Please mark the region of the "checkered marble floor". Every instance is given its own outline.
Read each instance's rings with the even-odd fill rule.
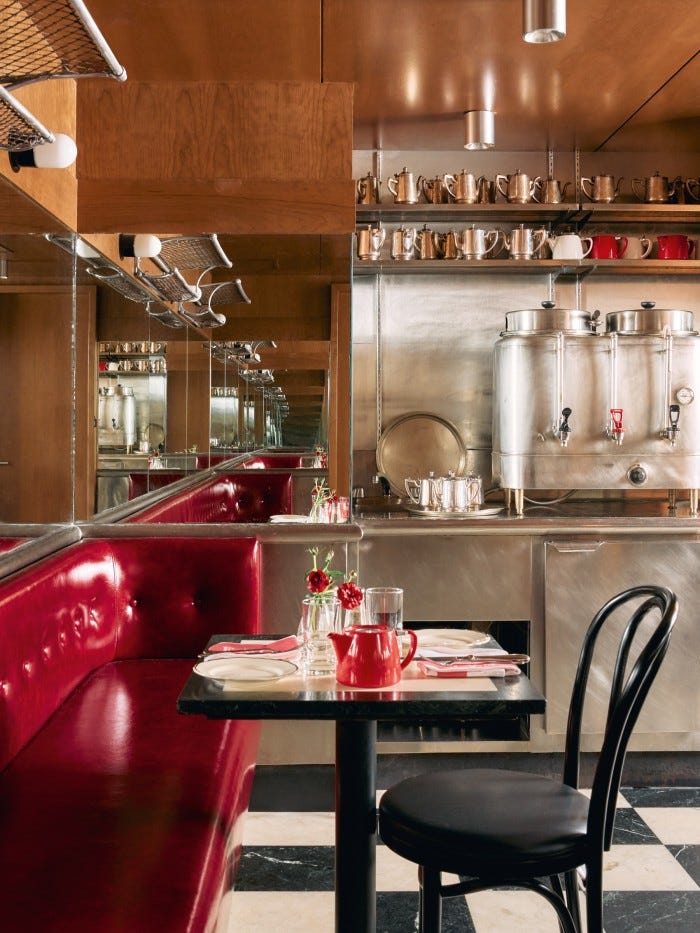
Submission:
[[[696,933],[700,928],[700,788],[626,788],[620,794],[613,846],[605,861],[605,933]],[[245,826],[243,856],[234,892],[228,894],[219,933],[330,933],[333,929],[333,847],[334,819],[327,793],[320,809],[308,809],[315,803],[302,793],[293,810],[277,809],[287,795],[276,793],[270,802],[255,798]],[[444,901],[443,933],[511,933],[518,930],[559,933],[554,914],[543,899],[531,893],[519,891],[494,891]],[[417,930],[417,869],[380,844],[377,851],[377,933],[407,933]]]

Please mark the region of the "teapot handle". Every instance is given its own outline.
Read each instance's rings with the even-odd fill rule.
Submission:
[[[593,243],[592,237],[581,237],[582,253],[582,258],[586,258],[591,251]],[[584,248],[584,243],[587,243],[587,248]]]
[[[376,248],[379,249],[381,248],[385,241],[386,235],[386,229],[382,227],[373,229],[373,234],[376,238],[377,244]]]
[[[634,195],[638,200],[643,201],[644,199],[644,194],[643,190],[640,190],[639,186],[641,186],[642,182],[640,179],[634,178],[631,181],[631,188]]]
[[[502,231],[499,229],[493,229],[487,233],[487,242],[491,237],[492,241],[487,247],[484,252],[484,256],[490,253],[497,245],[502,234]]]
[[[624,179],[621,175],[620,177],[615,188],[615,195],[619,194],[621,184]]]
[[[540,203],[540,197],[538,197],[538,192],[541,197],[544,182],[540,176],[536,176],[531,183],[530,194],[534,201]]]
[[[356,189],[359,201],[365,197],[366,193],[366,178],[359,178],[356,183]]]
[[[623,258],[628,246],[628,237],[621,235],[617,238],[618,240],[618,247],[617,251],[618,255],[618,258]]]
[[[412,489],[417,492],[419,485],[417,481],[411,478],[405,478],[405,489],[408,496],[414,504],[418,505],[418,495],[414,496]]]
[[[640,239],[640,243],[642,246],[642,251],[641,258],[643,259],[648,257],[651,252],[653,245],[651,239],[641,235]]]
[[[535,235],[539,240],[536,244],[533,249],[533,254],[537,254],[542,247],[545,243],[547,239],[547,230],[543,229],[533,231]],[[591,243],[592,246],[592,240]]]
[[[685,183],[686,189],[691,198],[692,198],[696,201],[700,200],[700,179],[688,178]]]
[[[589,199],[589,200],[593,200],[593,182],[592,178],[586,177],[582,177],[580,181],[581,188],[584,193]],[[585,186],[588,185],[588,188]]]
[[[408,635],[410,642],[410,646],[406,655],[401,661],[401,668],[405,669],[415,655],[418,645],[417,634],[412,630],[406,629],[401,633]]]
[[[394,197],[397,197],[397,191],[398,179],[395,174],[387,179],[387,186],[389,190]]]
[[[443,175],[443,181],[449,195],[454,199],[456,199],[456,191],[455,187],[456,183],[456,179],[454,175],[447,173]]]
[[[500,194],[507,200],[507,190],[504,190],[501,183],[504,182],[507,186],[508,180],[508,175],[497,174],[495,177],[496,187]]]

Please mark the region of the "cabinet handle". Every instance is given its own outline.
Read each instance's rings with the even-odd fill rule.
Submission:
[[[551,541],[546,543],[561,553],[591,553],[596,551],[603,546],[604,542],[600,541],[592,542],[553,542]]]

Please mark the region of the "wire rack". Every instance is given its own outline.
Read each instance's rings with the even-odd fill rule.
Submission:
[[[154,274],[146,272],[137,266],[134,274],[142,280],[164,300],[175,302],[189,302],[198,300],[201,293],[197,285],[191,285],[186,281],[177,268],[173,269],[162,274]]]
[[[175,329],[179,329],[186,326],[186,322],[180,318],[170,309],[164,305],[156,304],[155,306],[156,310],[152,310],[150,302],[146,309],[149,317],[155,319],[163,325]]]
[[[107,285],[124,297],[132,301],[144,304],[148,304],[153,300],[153,296],[121,271],[110,264],[103,265],[92,265],[87,272],[103,284]]]
[[[0,86],[0,149],[12,151],[18,151],[30,149],[40,144],[53,142],[54,138],[53,134],[46,128],[4,88]]]
[[[159,258],[171,267],[188,270],[202,270],[206,271],[218,267],[231,268],[232,264],[220,245],[216,234],[188,237],[179,237],[163,240]]]
[[[0,84],[14,87],[40,80],[62,77],[108,76],[125,81],[126,73],[113,54],[86,8],[81,0],[0,0]]]

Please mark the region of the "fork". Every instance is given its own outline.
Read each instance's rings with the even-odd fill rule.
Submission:
[[[473,662],[474,663],[488,663],[501,664],[505,663],[524,664],[530,662],[530,657],[524,654],[481,655],[468,654],[461,656],[448,656],[424,658],[422,660],[434,662],[442,666],[448,666],[455,663]]]

